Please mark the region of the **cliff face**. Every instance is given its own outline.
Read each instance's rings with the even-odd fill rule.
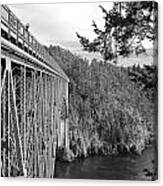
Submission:
[[[61,47],[50,46],[48,49],[50,53],[63,69],[70,79],[69,88],[69,134],[71,154],[75,157],[84,157],[97,154],[104,155],[123,153],[129,152],[141,154],[143,149],[154,140],[154,125],[156,124],[154,120],[155,108],[155,99],[150,99],[147,95],[147,91],[152,93],[158,91],[153,87],[147,87],[150,88],[146,91],[143,89],[144,85],[139,81],[131,81],[130,74],[129,72],[138,70],[135,68],[126,68],[114,66],[110,64],[106,64],[101,61],[93,60],[91,62],[74,55],[70,52],[60,48]],[[141,68],[140,73],[144,72],[145,68]]]

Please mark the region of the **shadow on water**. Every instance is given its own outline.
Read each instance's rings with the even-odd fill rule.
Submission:
[[[152,162],[155,158],[155,152],[153,147],[149,147],[151,148],[146,149],[141,156],[135,155],[123,155],[108,157],[94,156],[96,157],[89,157],[85,159],[75,160],[74,162],[68,163],[61,162],[57,162],[56,167],[56,178],[78,179],[94,179],[115,180],[151,180],[151,177],[147,177],[144,172],[144,168],[151,170],[152,170],[154,165]]]

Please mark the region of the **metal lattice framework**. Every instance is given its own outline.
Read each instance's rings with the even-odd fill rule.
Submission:
[[[1,176],[15,176],[38,177],[54,177],[55,171],[56,145],[68,147],[68,128],[67,121],[61,121],[60,112],[63,96],[68,104],[68,78],[62,70],[49,55],[46,51],[25,28],[23,25],[9,9],[7,6],[1,6],[2,15],[1,16],[1,67]],[[62,127],[61,123],[65,123]],[[16,28],[14,25],[15,22]]]

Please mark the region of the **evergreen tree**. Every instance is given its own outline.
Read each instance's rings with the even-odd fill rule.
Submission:
[[[119,55],[126,56],[133,52],[137,55],[145,51],[143,44],[143,40],[147,39],[152,42],[157,41],[157,3],[150,1],[143,1],[141,2],[122,2],[114,3],[111,10],[107,11],[104,7],[100,6],[101,9],[104,14],[104,29],[102,30],[98,28],[98,27],[94,20],[92,25],[94,31],[97,36],[91,43],[88,38],[84,37],[77,33],[76,33],[83,48],[85,50],[89,52],[99,52],[102,56],[105,61],[109,60],[110,61],[116,62]]]

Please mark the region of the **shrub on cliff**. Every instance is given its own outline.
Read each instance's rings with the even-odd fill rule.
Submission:
[[[70,78],[69,89],[69,109],[70,141],[70,145],[75,157],[87,156],[93,154],[115,154],[125,152],[136,152],[140,154],[145,147],[146,144],[150,143],[154,134],[154,109],[155,105],[154,102],[149,99],[146,93],[138,83],[131,80],[128,68],[119,67],[109,64],[107,64],[101,61],[93,60],[89,65],[89,62],[64,50],[59,47],[54,47],[50,46],[49,50],[51,54],[65,71]]]

